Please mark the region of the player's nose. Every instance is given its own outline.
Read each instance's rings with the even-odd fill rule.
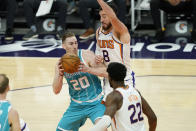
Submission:
[[[78,46],[76,45],[74,45],[74,49],[77,49]]]

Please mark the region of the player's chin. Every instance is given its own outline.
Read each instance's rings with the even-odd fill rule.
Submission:
[[[103,29],[104,28],[107,28],[107,24],[102,24]]]
[[[77,54],[77,50],[73,50],[68,54],[72,55],[76,55]]]
[[[77,54],[77,50],[74,50],[73,53],[76,54]]]
[[[106,24],[101,27],[105,30],[109,29],[108,28],[108,26]]]

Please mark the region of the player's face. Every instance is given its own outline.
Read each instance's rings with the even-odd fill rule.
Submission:
[[[66,53],[73,54],[77,54],[78,47],[78,43],[76,37],[74,36],[70,37],[68,37],[63,43],[62,45],[63,47],[66,51]]]
[[[108,16],[106,14],[102,9],[99,13],[100,15],[100,21],[102,25],[102,27],[105,31],[109,30],[112,26]]]

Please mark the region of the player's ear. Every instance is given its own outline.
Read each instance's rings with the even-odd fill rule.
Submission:
[[[63,47],[66,51],[66,47],[65,43],[62,43],[62,49]]]
[[[11,90],[10,89],[10,86],[8,84],[7,91]]]

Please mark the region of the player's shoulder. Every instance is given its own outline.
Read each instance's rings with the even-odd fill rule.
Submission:
[[[19,116],[18,111],[13,108],[10,108],[8,116],[9,123],[17,119],[19,119]]]
[[[106,99],[105,105],[107,106],[105,107],[112,105],[114,105],[118,108],[116,109],[120,109],[122,105],[123,101],[123,97],[121,93],[115,90],[113,91],[109,94],[108,95]]]
[[[89,55],[94,55],[94,52],[90,50],[85,50],[87,49],[84,50],[83,48],[82,52],[83,54],[87,55],[91,56]]]
[[[115,90],[113,91],[109,94],[108,95],[106,99],[107,102],[107,100],[110,101],[117,101],[115,102],[120,101],[124,98],[123,97],[122,95],[119,91]]]
[[[12,116],[18,115],[18,111],[11,107],[9,111],[9,115]]]
[[[101,31],[101,26],[99,26],[96,31],[96,35],[97,34]]]

